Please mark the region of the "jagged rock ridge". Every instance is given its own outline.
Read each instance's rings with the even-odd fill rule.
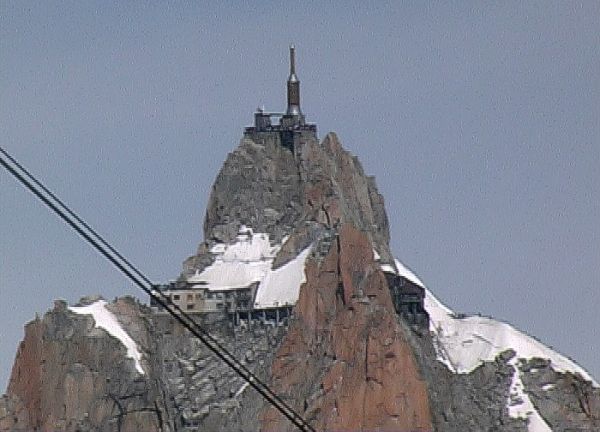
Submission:
[[[201,271],[215,261],[214,245],[236,243],[241,226],[251,227],[256,233],[265,233],[278,251],[271,265],[279,269],[312,244],[305,268],[306,283],[301,287],[293,318],[285,327],[274,327],[264,324],[235,328],[225,322],[204,322],[213,334],[319,429],[459,431],[472,430],[535,431],[526,418],[511,417],[509,401],[516,368],[531,404],[551,430],[598,430],[600,415],[600,391],[579,374],[554,369],[548,360],[532,358],[516,365],[514,351],[498,352],[467,373],[456,373],[439,360],[439,332],[410,325],[394,312],[382,265],[410,278],[401,265],[395,265],[389,246],[388,220],[373,178],[365,175],[357,159],[344,150],[335,134],[328,134],[322,143],[309,139],[290,149],[276,136],[259,140],[244,138],[237,149],[229,155],[213,186],[204,224],[204,239],[196,254],[184,262],[182,280]],[[142,375],[120,341],[96,326],[90,316],[78,315],[62,303],[26,327],[26,335],[16,359],[7,393],[0,401],[0,431],[103,431],[282,430],[291,428],[253,391],[171,320],[129,299],[122,299],[108,307],[142,353]]]
[[[283,146],[278,136],[267,137],[257,142],[245,137],[234,152],[230,153],[213,186],[208,205],[204,225],[204,240],[195,256],[189,258],[184,265],[184,277],[204,268],[212,262],[210,250],[215,243],[229,243],[234,242],[241,226],[247,226],[260,233],[267,233],[274,245],[286,240],[274,264],[275,269],[295,256],[302,250],[342,223],[350,223],[365,232],[373,244],[377,246],[384,262],[393,262],[389,248],[389,228],[382,195],[378,193],[374,178],[366,176],[358,159],[343,149],[336,135],[330,132],[320,145],[316,140],[307,140],[292,151]]]

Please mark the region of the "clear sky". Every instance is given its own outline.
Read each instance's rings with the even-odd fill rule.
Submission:
[[[304,113],[318,125],[321,136],[333,130],[376,178],[385,198],[391,226],[393,251],[424,280],[434,293],[456,311],[487,314],[508,321],[575,359],[599,379],[600,373],[600,167],[600,2],[397,2],[145,2],[0,2],[0,144],[27,166],[156,282],[177,277],[183,260],[194,252],[201,239],[201,226],[210,187],[228,152],[238,144],[244,126],[250,124],[256,105],[279,111],[284,107],[288,45],[295,42]],[[52,307],[53,298],[77,301],[82,295],[99,293],[108,299],[138,291],[2,170],[0,186],[0,388],[4,388],[25,322]]]

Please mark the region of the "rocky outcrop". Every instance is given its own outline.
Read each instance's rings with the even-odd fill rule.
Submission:
[[[221,361],[205,346],[167,316],[158,315],[153,318],[157,331],[156,337],[161,347],[157,355],[157,364],[160,364],[160,375],[165,398],[171,402],[170,412],[177,431],[219,430],[254,431],[259,429],[258,414],[265,404],[262,397]],[[255,374],[266,381],[270,375],[270,369],[276,350],[287,329],[285,326],[271,326],[256,322],[251,326],[231,328],[224,323],[204,326],[215,339]]]
[[[204,268],[212,262],[211,247],[216,243],[230,243],[234,241],[242,225],[250,227],[256,232],[267,233],[274,245],[286,241],[274,262],[274,268],[284,264],[309,245],[322,237],[326,231],[344,223],[350,223],[363,231],[377,248],[384,262],[393,262],[389,249],[389,229],[383,198],[378,192],[373,178],[366,176],[357,158],[343,149],[336,135],[330,132],[320,145],[316,140],[308,140],[292,151],[281,145],[278,135],[256,142],[247,138],[243,139],[237,149],[229,154],[213,186],[208,205],[204,225],[204,242],[200,244],[197,254],[189,258],[184,264],[184,277]]]
[[[235,150],[229,154],[213,185],[204,222],[204,237],[207,242],[230,242],[235,239],[241,225],[249,226],[256,232],[269,233],[274,242],[279,243],[284,236],[289,235],[302,216],[301,181],[294,155],[290,150],[282,146],[278,136],[258,142],[245,138]]]
[[[343,225],[338,238],[320,265],[311,260],[307,267],[307,283],[302,287],[294,321],[277,354],[272,370],[272,385],[277,393],[284,396],[318,430],[397,430],[426,431],[433,430],[426,385],[423,381],[403,329],[398,325],[385,277],[373,260],[371,243],[368,237],[350,225]],[[264,430],[291,430],[291,425],[270,407],[263,414]]]
[[[304,219],[315,221],[327,226],[336,227],[346,224],[352,225],[365,234],[373,246],[377,247],[383,262],[393,262],[389,248],[389,227],[383,197],[378,193],[374,178],[366,176],[358,159],[343,148],[336,134],[330,132],[324,139],[321,145],[311,141],[299,149],[299,169],[304,187],[302,196],[305,214]]]
[[[147,375],[142,375],[136,370],[132,359],[128,358],[122,343],[102,329],[96,328],[91,316],[77,315],[68,309],[66,303],[58,301],[53,309],[40,319],[30,322],[25,329],[25,337],[18,350],[7,392],[2,404],[7,414],[12,411],[17,415],[6,415],[0,419],[0,430],[21,431],[83,431],[102,430],[123,432],[145,430],[149,431],[170,430],[166,408],[158,381],[148,377],[154,375],[149,361],[144,362]],[[117,301],[112,308],[114,313],[126,322],[131,333],[138,336],[136,341],[149,356],[156,350],[141,307],[129,297]]]
[[[437,360],[429,332],[411,331],[406,333],[414,355],[427,385],[428,396],[430,400],[434,430],[440,432],[481,431],[527,432],[525,420],[510,418],[507,408],[507,402],[513,369],[508,363],[511,355],[501,355],[492,362],[485,363],[469,374],[454,374],[443,364]],[[401,322],[402,327],[407,327]]]
[[[19,349],[7,393],[0,400],[0,432],[62,431],[77,432],[96,431],[118,432],[139,431],[170,431],[223,430],[256,431],[259,427],[259,413],[265,404],[262,397],[169,316],[155,313],[128,298],[121,298],[108,306],[144,353],[144,374],[138,373],[132,359],[128,358],[121,342],[95,326],[91,316],[73,314],[63,302],[57,302],[54,309],[26,326],[26,336]],[[275,327],[255,322],[251,327],[233,328],[222,322],[204,325],[207,330],[254,373],[267,381],[274,354],[287,329],[283,326]]]
[[[515,354],[509,350],[463,374],[453,372],[437,359],[435,332],[408,323],[395,313],[381,264],[393,264],[384,203],[373,178],[365,175],[358,160],[343,148],[335,134],[328,134],[321,144],[310,139],[291,149],[282,145],[278,133],[255,141],[246,138],[228,157],[213,186],[204,224],[204,239],[196,254],[185,262],[182,279],[204,268],[215,260],[210,250],[215,244],[234,242],[242,224],[259,233],[267,233],[272,244],[281,245],[272,265],[278,269],[312,244],[306,267],[306,279],[291,319],[283,323],[256,322],[236,327],[221,318],[197,319],[214,337],[309,421],[317,430],[472,431],[527,432],[527,420],[509,416],[508,400],[517,367],[527,396],[535,410],[552,430],[600,431],[600,390],[575,374],[556,372],[545,360],[533,359],[517,364]],[[124,343],[96,325],[92,316],[73,313],[64,302],[57,302],[50,312],[28,324],[14,365],[7,393],[0,400],[0,431],[161,431],[232,430],[236,431],[291,430],[293,426],[202,345],[169,317],[155,312],[127,297],[107,306],[142,353],[140,365],[130,358]],[[374,261],[373,248],[380,254],[379,262]]]
[[[517,366],[523,384],[524,392],[531,401],[534,408],[551,431],[590,431],[599,430],[599,414],[600,390],[578,375],[556,372],[551,366],[549,361],[541,358],[533,358],[527,361],[514,363],[515,352],[510,349],[499,353],[494,360],[484,362],[469,373],[455,373],[450,371],[446,365],[439,361],[435,352],[432,333],[414,328],[406,333],[413,352],[428,388],[428,393],[432,410],[434,429],[440,432],[456,432],[466,430],[477,430],[513,432],[535,431],[548,429],[530,429],[527,420],[527,416],[511,417],[508,409],[510,405],[522,402],[521,398],[510,401],[511,383]],[[402,327],[408,327],[401,320]]]
[[[536,408],[553,430],[600,431],[600,389],[593,387],[590,383],[571,373],[557,373],[546,359],[532,359],[520,365],[521,376],[529,396]]]

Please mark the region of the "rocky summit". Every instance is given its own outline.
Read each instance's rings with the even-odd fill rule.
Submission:
[[[157,288],[190,314],[317,430],[445,431],[600,431],[600,391],[595,380],[575,363],[507,324],[489,318],[456,314],[439,302],[416,275],[394,258],[389,246],[388,217],[373,177],[366,176],[358,160],[343,148],[337,136],[331,132],[319,143],[313,130],[301,124],[286,130],[271,129],[269,124],[261,123],[263,129],[248,130],[238,147],[228,157],[214,183],[204,221],[204,238],[195,254],[186,260],[177,281]],[[294,426],[247,384],[155,304],[146,305],[133,298],[121,298],[111,303],[95,297],[84,297],[77,306],[58,301],[43,317],[27,323],[6,393],[0,400],[0,431],[277,431],[294,430]]]
[[[395,259],[390,248],[388,218],[374,178],[366,176],[358,159],[346,151],[332,132],[319,143],[316,125],[307,123],[300,107],[300,85],[295,66],[295,48],[291,46],[286,113],[270,113],[258,109],[240,144],[227,158],[213,186],[204,221],[204,239],[193,256],[186,259],[178,279],[152,288],[169,301],[166,306],[152,297],[149,307],[132,298],[120,298],[111,303],[97,297],[85,297],[75,306],[57,300],[53,309],[25,326],[25,337],[19,347],[6,393],[0,400],[0,431],[278,431],[295,430],[295,426],[169,314],[175,306],[189,315],[316,430],[421,431],[530,431],[600,431],[600,390],[596,381],[574,362],[507,324],[486,317],[458,315],[443,305],[405,265]]]

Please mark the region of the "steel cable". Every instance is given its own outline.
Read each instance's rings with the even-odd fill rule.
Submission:
[[[316,432],[312,426],[224,347],[207,331],[177,305],[171,302],[169,297],[159,290],[155,290],[150,280],[70,208],[38,180],[13,157],[4,148],[0,147],[0,164],[23,185],[64,221],[103,256],[108,260],[190,332],[260,394],[268,402],[272,405],[302,431]]]

